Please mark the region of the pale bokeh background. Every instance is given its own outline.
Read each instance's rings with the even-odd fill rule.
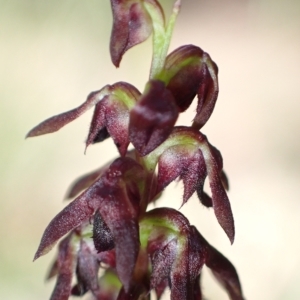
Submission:
[[[237,235],[232,247],[216,221],[212,212],[202,207],[194,196],[182,210],[210,242],[230,259],[238,270],[247,300],[295,300],[300,298],[300,253],[299,230],[300,193],[299,189],[300,155],[299,127],[300,91],[300,2],[296,0],[277,1],[273,0],[183,0],[183,7],[176,27],[171,50],[183,44],[192,43],[200,46],[212,56],[220,68],[220,94],[214,114],[203,130],[213,144],[222,151],[226,171],[229,176],[231,185],[230,197],[235,218]],[[65,205],[62,200],[69,183],[78,176],[99,166],[117,154],[110,140],[89,149],[86,156],[83,152],[91,111],[58,133],[25,141],[24,137],[30,128],[46,118],[70,109],[82,103],[89,92],[120,80],[129,81],[142,91],[146,81],[151,57],[149,41],[125,54],[120,69],[116,70],[110,62],[108,47],[111,24],[109,0],[51,0],[0,0],[0,179],[1,198],[0,203],[0,299],[23,300],[48,299],[54,283],[44,284],[44,276],[56,250],[32,264],[32,259],[46,225]],[[229,299],[205,270],[204,291],[207,299]],[[182,187],[178,185],[159,205],[179,207]],[[180,122],[188,125],[194,114],[191,109]]]

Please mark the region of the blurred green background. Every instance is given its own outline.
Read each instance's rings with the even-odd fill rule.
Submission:
[[[194,196],[181,210],[211,243],[228,257],[235,265],[240,275],[247,300],[295,300],[300,298],[300,245],[299,238],[300,220],[299,216],[300,206],[300,141],[299,137],[300,87],[300,2],[296,0],[277,1],[273,0],[183,0],[183,7],[176,26],[171,50],[183,44],[194,43],[207,51],[218,65],[220,72],[220,94],[214,114],[203,130],[213,144],[222,151],[225,168],[231,183],[230,197],[235,217],[237,236],[232,247],[216,222],[213,212],[202,207]],[[51,0],[0,0],[0,194],[0,291],[1,299],[21,300],[48,299],[55,282],[44,284],[44,278],[56,250],[32,264],[32,259],[43,231],[49,222],[66,204],[63,199],[68,186],[74,178],[99,166],[118,154],[110,140],[92,147],[84,154],[84,142],[91,116],[90,112],[55,134],[24,140],[26,133],[34,126],[46,118],[77,106],[84,101],[89,92],[120,80],[128,81],[142,91],[147,79],[151,57],[149,41],[126,53],[119,69],[115,70],[110,61],[108,49],[111,21],[110,4],[108,0]],[[229,299],[204,270],[204,293],[208,299]],[[158,205],[180,207],[182,186],[176,184]],[[181,118],[178,123],[189,124],[193,117],[193,107]],[[163,5],[170,8],[171,0],[166,0]]]

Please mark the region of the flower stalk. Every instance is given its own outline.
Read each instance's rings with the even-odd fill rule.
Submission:
[[[47,278],[56,277],[57,281],[50,300],[67,300],[71,296],[82,296],[89,292],[93,299],[112,300],[150,300],[152,290],[159,300],[167,288],[171,290],[171,300],[203,300],[200,278],[203,267],[208,267],[223,287],[231,300],[244,300],[240,281],[234,266],[204,238],[181,212],[165,207],[149,210],[149,204],[157,201],[172,181],[181,180],[184,186],[182,206],[196,193],[201,204],[213,210],[217,220],[232,244],[235,236],[234,219],[227,194],[228,180],[223,169],[223,159],[220,151],[211,144],[206,136],[200,131],[209,119],[214,109],[218,95],[218,68],[210,56],[199,47],[185,44],[168,54],[172,34],[181,5],[181,0],[174,1],[173,11],[166,25],[163,9],[157,0],[111,0],[113,23],[110,45],[111,62],[118,68],[126,51],[145,40],[152,34],[153,46],[153,55],[149,78],[143,93],[129,83],[121,81],[89,94],[85,102],[76,108],[48,119],[33,128],[26,137],[33,137],[57,131],[93,107],[94,111],[86,143],[86,148],[111,137],[118,150],[120,157],[77,179],[68,191],[67,198],[73,200],[54,217],[45,230],[34,259],[46,254],[58,243],[58,254]],[[198,100],[196,114],[191,126],[176,126],[178,116],[190,106],[196,96]],[[210,185],[210,192],[203,191],[206,178]],[[135,149],[128,150],[130,142]]]
[[[162,71],[164,67],[165,61],[168,51],[171,40],[177,17],[179,13],[181,4],[181,0],[177,0],[173,6],[173,11],[166,26],[164,18],[162,11],[157,9],[157,5],[153,5],[153,3],[149,2],[145,2],[145,6],[147,10],[151,17],[153,25],[153,37],[152,41],[153,45],[153,51],[151,68],[150,73],[150,79],[159,79],[159,75]]]

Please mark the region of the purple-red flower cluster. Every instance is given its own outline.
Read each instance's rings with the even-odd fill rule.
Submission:
[[[187,45],[179,48],[168,55],[160,72],[148,81],[143,92],[126,82],[118,82],[91,93],[83,104],[76,108],[48,119],[31,130],[26,137],[31,137],[54,132],[77,118],[93,106],[94,111],[85,147],[111,137],[121,156],[101,168],[78,179],[69,190],[67,198],[75,198],[47,225],[34,259],[46,254],[59,241],[58,254],[49,274],[49,278],[56,276],[57,281],[50,300],[66,300],[72,295],[81,296],[90,292],[95,299],[110,300],[128,300],[149,299],[152,290],[159,300],[168,287],[171,292],[171,300],[202,300],[202,290],[200,279],[202,267],[207,266],[226,291],[231,300],[244,300],[242,290],[236,270],[228,260],[207,242],[194,226],[178,211],[168,208],[159,208],[148,211],[148,204],[157,200],[167,186],[174,180],[182,180],[184,187],[182,206],[196,193],[202,205],[213,208],[217,221],[233,244],[235,231],[231,206],[227,195],[228,181],[223,169],[223,160],[221,154],[200,131],[212,114],[218,95],[218,68],[207,53],[195,45]],[[124,53],[133,46],[146,40],[154,30],[153,14],[165,22],[162,8],[157,0],[111,0],[113,15],[113,25],[110,48],[112,62],[118,67]],[[178,116],[190,106],[196,96],[198,100],[196,114],[191,127],[175,126]],[[204,184],[207,177],[211,193],[204,192]],[[134,146],[134,150],[127,150],[130,143]]]

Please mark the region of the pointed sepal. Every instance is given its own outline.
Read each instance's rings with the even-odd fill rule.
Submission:
[[[71,287],[72,279],[76,264],[76,252],[73,245],[72,240],[72,235],[69,235],[64,239],[60,242],[59,247],[57,261],[57,279],[56,284],[52,293],[50,300],[67,300],[69,297],[71,291]]]
[[[55,132],[79,117],[89,109],[101,100],[106,95],[108,85],[101,89],[101,90],[90,93],[86,100],[83,104],[76,108],[64,113],[51,117],[44,121],[39,124],[31,130],[29,132],[25,137],[33,137],[46,134]]]
[[[211,146],[207,140],[202,143],[201,147],[204,154],[208,177],[211,191],[212,195],[212,204],[214,211],[216,217],[219,223],[227,235],[231,243],[235,242],[234,241],[235,232],[234,221],[230,203],[226,191],[222,182],[221,168],[222,166],[219,155],[215,155],[220,152],[216,152],[215,148]],[[210,199],[204,199],[208,201]]]
[[[161,191],[170,183],[179,177],[183,180],[184,188],[183,203],[184,205],[197,189],[197,187],[202,186],[203,188],[204,181],[206,177],[206,168],[204,159],[202,153],[193,146],[183,145],[177,145],[167,149],[160,157],[158,161],[158,179],[157,192]]]
[[[119,82],[108,87],[108,92],[104,99],[95,106],[95,108],[88,136],[86,143],[86,147],[92,144],[102,141],[109,136],[111,136],[121,155],[125,156],[129,142],[128,132],[129,120],[129,112],[135,104],[140,96],[140,92],[133,86],[124,82]]]

